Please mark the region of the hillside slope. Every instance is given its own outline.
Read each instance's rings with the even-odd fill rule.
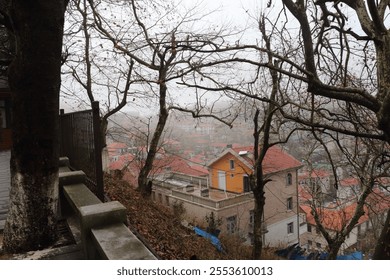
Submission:
[[[235,258],[231,255],[223,253],[217,251],[214,246],[205,239],[196,235],[193,231],[183,226],[170,208],[155,203],[149,199],[143,197],[131,186],[127,182],[114,178],[110,176],[106,176],[105,181],[106,195],[112,200],[116,200],[122,203],[128,210],[128,217],[130,228],[138,232],[145,243],[162,259],[190,259],[195,257],[198,259],[228,259]]]

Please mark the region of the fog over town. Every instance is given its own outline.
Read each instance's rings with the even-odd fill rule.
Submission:
[[[212,1],[171,0],[115,1],[74,0],[47,8],[57,15],[42,12],[42,21],[30,20],[29,24],[24,24],[17,8],[0,5],[0,57],[2,76],[0,82],[0,229],[3,233],[4,252],[11,254],[40,249],[61,242],[66,246],[81,245],[68,255],[83,259],[125,259],[135,257],[150,259],[390,259],[390,59],[389,1],[218,0]],[[125,244],[121,249],[109,237],[114,235]],[[45,33],[51,40],[32,41]],[[132,255],[132,241],[141,249]]]

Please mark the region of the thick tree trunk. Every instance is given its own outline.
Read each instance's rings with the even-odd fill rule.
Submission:
[[[56,224],[58,184],[59,134],[59,100],[62,41],[65,5],[64,0],[45,0],[28,1],[16,0],[11,2],[10,15],[16,46],[16,56],[9,69],[9,81],[13,99],[13,143],[11,161],[11,181],[10,206],[4,232],[4,249],[9,252],[18,252],[42,248],[52,243],[56,238]]]

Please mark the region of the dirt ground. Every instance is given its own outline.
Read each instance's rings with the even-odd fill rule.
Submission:
[[[137,231],[153,251],[162,259],[189,259],[193,258],[202,259],[229,259],[228,255],[217,251],[215,247],[210,242],[203,238],[198,236],[191,230],[181,225],[181,221],[177,217],[179,213],[175,213],[169,208],[155,203],[149,199],[143,197],[132,187],[127,182],[107,176],[105,180],[106,195],[112,200],[117,200],[123,204],[127,209],[130,228]]]

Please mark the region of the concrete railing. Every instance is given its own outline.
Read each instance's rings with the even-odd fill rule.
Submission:
[[[206,177],[192,176],[188,176],[190,175],[174,172],[170,173],[169,172],[166,176],[166,179],[171,179],[183,182],[197,186],[207,187],[207,185],[208,181]]]
[[[175,198],[179,198],[187,201],[205,206],[211,207],[216,209],[220,207],[219,206],[218,202],[208,198],[199,196],[181,191],[172,190],[172,197]]]
[[[80,242],[86,259],[121,259],[134,260],[157,259],[136,236],[128,229],[127,224],[126,208],[119,201],[114,201],[103,203],[90,191],[84,183],[85,175],[82,171],[70,171],[67,167],[67,158],[60,158],[60,165],[59,183],[60,187],[60,210],[63,217],[67,218],[76,240],[76,242]]]
[[[220,209],[228,207],[253,200],[253,194],[249,193],[243,194],[233,197],[232,197],[217,201],[210,198],[204,197],[190,193],[184,192],[182,191],[172,190],[172,197],[175,198],[179,198],[190,202],[199,204],[205,206],[211,207],[216,209]]]

